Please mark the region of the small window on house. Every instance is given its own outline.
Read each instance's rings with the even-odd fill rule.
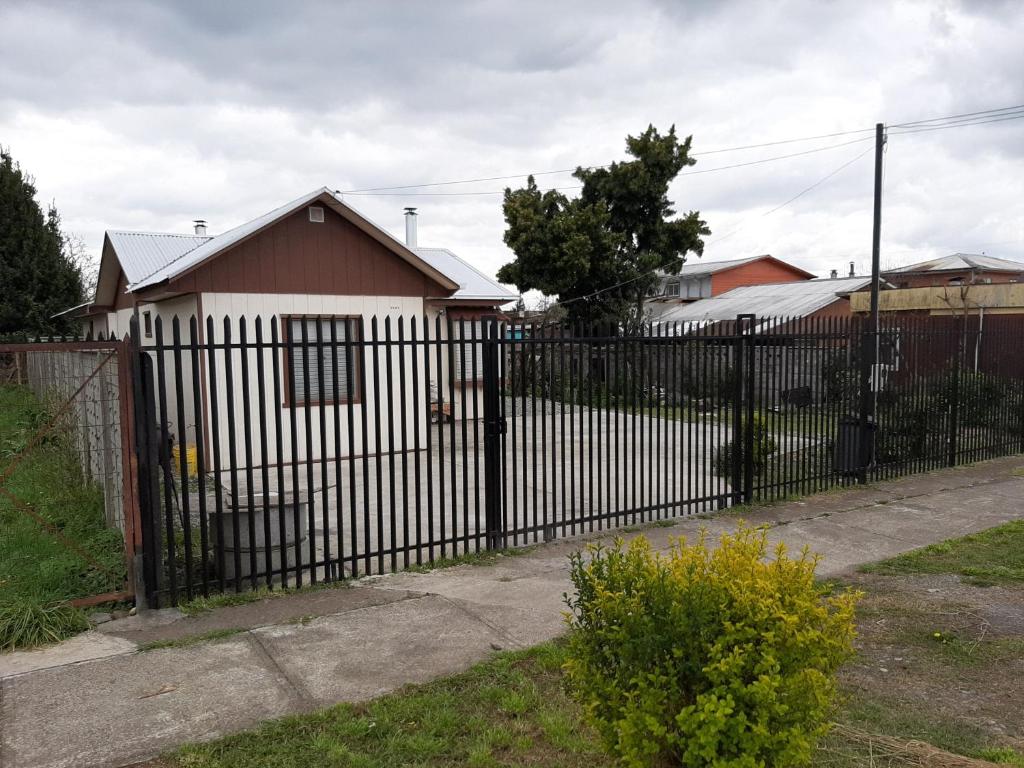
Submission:
[[[679,281],[670,281],[666,283],[665,292],[665,296],[678,297],[680,294],[680,285]]]
[[[358,322],[351,318],[304,317],[287,319],[288,344],[286,358],[286,385],[289,405],[311,405],[341,403],[358,400],[356,379],[359,351],[352,343],[358,340]]]
[[[955,286],[959,286],[963,284],[963,279],[960,277],[954,277],[949,280],[949,285]]]
[[[144,334],[146,338],[151,338],[153,334],[152,331],[152,323],[151,314],[148,310],[142,314],[143,316]]]
[[[452,350],[455,378],[456,382],[475,382],[483,379],[483,342],[485,331],[484,322],[480,320],[452,320]]]
[[[309,221],[315,223],[324,223],[324,208],[317,206],[311,206],[309,209]]]

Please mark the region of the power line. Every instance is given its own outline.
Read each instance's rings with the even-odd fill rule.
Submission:
[[[822,152],[870,140],[873,138],[869,136],[848,141],[793,153],[728,165],[679,173],[678,176],[687,176],[704,174],[763,164]],[[444,192],[386,192],[364,193],[353,192],[340,194],[371,194],[375,196],[473,196],[504,195],[503,191]],[[564,191],[581,189],[583,185],[572,185],[561,187],[554,187],[540,191]]]
[[[535,171],[525,173],[392,186],[385,186],[341,191],[341,194],[380,194],[404,190],[446,186],[494,181],[505,181],[532,176],[554,175],[574,172],[577,168],[564,168],[555,170]],[[1012,106],[905,122],[890,124],[888,128],[920,128],[920,130],[933,130],[938,128],[922,128],[927,124],[947,122],[943,127],[957,127],[978,124],[990,121],[972,121],[972,118],[997,115],[1024,109],[1024,105]],[[692,153],[694,157],[737,151],[741,151],[864,133],[873,132],[873,127],[838,132],[709,150]],[[583,166],[586,170],[605,168],[611,164]],[[458,195],[502,194],[502,192],[472,192]],[[709,172],[714,169],[708,169],[680,175],[690,175],[694,173]],[[906,130],[892,133],[909,133],[918,131]],[[737,165],[728,167],[741,167],[742,163]],[[567,187],[564,189],[573,189],[579,187]],[[422,195],[427,193],[407,193]],[[1000,121],[996,119],[989,122]],[[831,146],[844,146],[840,144]]]
[[[907,122],[890,124],[887,128],[893,128],[914,126],[924,124],[971,117],[1019,110],[1024,108],[1024,104],[1013,106],[947,116],[938,118],[933,118]]]
[[[342,191],[341,194],[364,194],[397,190],[456,185],[461,184],[511,180],[531,176],[554,175],[574,172],[581,166],[577,167],[486,177],[394,186],[367,188]],[[870,132],[873,128],[843,131],[789,139],[708,150],[691,153],[690,157],[695,157],[762,148]],[[582,166],[583,170],[592,170],[610,167],[611,163],[598,165]]]
[[[940,125],[921,127],[909,129],[891,131],[889,135],[903,135],[940,130],[1007,121],[1020,119],[1024,119],[1024,111],[1012,115],[997,117],[989,119]]]
[[[759,218],[770,215],[787,206],[834,177],[843,170],[873,151],[873,146],[866,151],[861,153],[849,160],[781,204],[763,214]],[[607,292],[624,286],[662,270],[676,262],[678,257],[634,277],[606,287],[585,295],[556,302],[549,306],[561,306],[592,298]],[[716,243],[731,236],[744,227],[745,223],[741,223],[739,227],[725,235],[708,241],[705,245]]]
[[[857,155],[831,172],[827,175],[779,205],[762,214],[762,218],[770,215],[787,206],[812,191],[874,150],[873,145],[863,152]],[[746,224],[742,223],[739,226],[726,234],[714,239],[709,242],[718,243],[734,235],[743,229]]]

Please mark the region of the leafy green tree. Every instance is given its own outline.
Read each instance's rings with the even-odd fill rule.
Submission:
[[[0,150],[0,334],[23,332],[44,334],[69,332],[72,328],[70,321],[51,317],[57,312],[83,302],[85,298],[82,271],[70,254],[67,241],[61,231],[59,215],[52,204],[45,214],[35,199],[36,191],[32,180],[13,160],[8,152]]]
[[[658,280],[658,271],[677,275],[688,252],[703,253],[703,238],[711,232],[696,210],[677,218],[673,202],[668,199],[668,186],[682,169],[695,163],[690,154],[692,136],[680,142],[673,127],[663,136],[651,125],[641,135],[627,137],[627,153],[634,159],[599,168],[578,168],[573,175],[582,182],[582,194],[572,200],[556,190],[541,191],[531,175],[525,188],[505,191],[503,207],[507,228],[503,239],[516,256],[497,273],[500,281],[517,285],[520,291],[539,290],[548,295],[558,295],[573,322],[642,321],[644,300]]]

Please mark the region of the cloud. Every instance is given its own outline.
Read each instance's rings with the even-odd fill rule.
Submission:
[[[1015,3],[707,2],[470,3],[192,2],[31,3],[14,1],[0,6],[5,52],[0,68],[0,140],[35,177],[43,199],[55,199],[68,229],[81,234],[96,253],[105,228],[187,231],[192,218],[207,217],[214,232],[228,228],[320,185],[349,189],[502,175],[607,162],[624,156],[624,137],[651,124],[693,135],[695,151],[806,136],[1024,103],[1024,18]],[[1019,140],[1022,121],[891,137],[887,153],[883,243],[887,262],[903,263],[945,252],[975,250],[1024,259],[1024,143]],[[871,157],[863,158],[785,207],[773,210],[871,146],[866,142],[776,162],[680,178],[671,188],[679,210],[700,209],[714,231],[704,258],[727,258],[767,251],[823,274],[852,260],[865,269],[870,246]],[[446,195],[351,196],[348,200],[391,231],[401,232],[403,205],[419,205],[421,242],[448,246],[491,273],[511,257],[502,243],[501,195]],[[832,140],[702,156],[696,169],[711,168],[843,142]],[[512,180],[421,190],[435,192],[498,192]],[[570,186],[576,182],[566,174],[540,177],[543,185]]]

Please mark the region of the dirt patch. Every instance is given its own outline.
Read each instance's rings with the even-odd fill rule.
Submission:
[[[950,574],[888,576],[855,573],[842,580],[866,593],[858,612],[858,658],[841,673],[842,685],[849,695],[848,711],[852,718],[879,732],[900,730],[900,735],[947,742],[937,746],[970,751],[988,743],[1024,748],[1024,646],[1024,586],[975,587]]]

